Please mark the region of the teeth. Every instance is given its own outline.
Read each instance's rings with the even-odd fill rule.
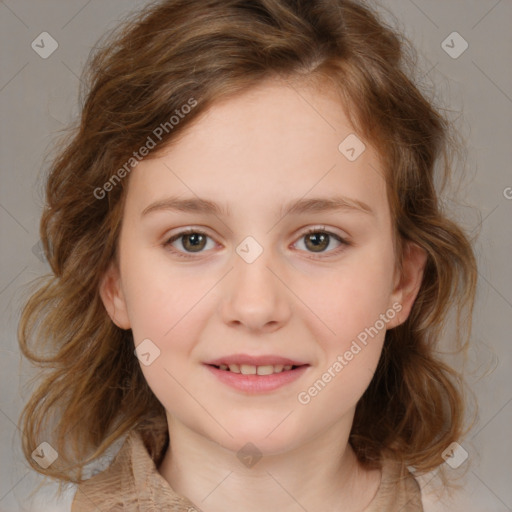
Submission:
[[[272,365],[269,365],[265,366],[258,366],[256,370],[258,375],[269,375],[274,373],[274,368]]]
[[[224,364],[220,364],[219,368],[226,371],[228,370],[234,373],[240,373],[246,375],[270,375],[274,373],[279,373],[283,371],[288,371],[292,369],[292,365],[266,365],[258,366],[242,364],[243,365],[233,364],[228,365]]]
[[[240,372],[245,375],[249,375],[256,374],[257,372],[257,367],[255,366],[242,364],[241,366],[240,364]]]

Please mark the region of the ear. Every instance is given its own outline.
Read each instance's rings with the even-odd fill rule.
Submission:
[[[398,326],[403,323],[408,317],[421,286],[423,278],[425,265],[427,260],[427,254],[425,250],[415,243],[410,241],[405,241],[401,275],[398,268],[396,269],[394,287],[390,300],[390,307],[394,304],[398,303],[402,306],[399,312],[393,319],[388,322],[388,329]]]
[[[114,259],[100,281],[99,292],[103,303],[108,314],[114,323],[119,327],[123,329],[129,329],[131,326],[127,312],[126,302],[124,296],[121,285],[120,274],[117,263]]]

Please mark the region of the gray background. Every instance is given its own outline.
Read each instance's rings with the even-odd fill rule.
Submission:
[[[512,510],[511,462],[512,388],[511,355],[512,281],[510,267],[512,248],[512,176],[510,165],[512,158],[512,78],[510,56],[512,52],[512,0],[413,0],[381,0],[382,4],[398,18],[399,25],[418,50],[421,80],[425,87],[435,86],[437,100],[447,108],[446,115],[455,120],[468,145],[466,185],[460,189],[457,202],[449,201],[453,214],[471,232],[481,231],[475,246],[479,263],[479,281],[474,320],[473,344],[469,356],[469,381],[478,399],[480,409],[478,422],[462,445],[470,457],[456,471],[461,474],[460,490],[436,503],[437,479],[435,474],[421,478],[426,511],[502,512]],[[91,49],[99,37],[127,13],[146,2],[139,0],[66,0],[8,0],[0,2],[0,76],[1,150],[0,229],[1,243],[0,312],[2,323],[0,354],[0,511],[68,511],[72,488],[65,499],[58,502],[52,496],[53,486],[31,496],[30,492],[40,480],[22,459],[16,422],[29,389],[25,386],[28,370],[21,366],[16,334],[20,308],[25,297],[24,285],[49,269],[37,256],[38,226],[43,197],[42,190],[43,161],[60,129],[77,115],[77,95],[80,72]],[[58,49],[47,59],[42,58],[30,47],[33,40],[46,30],[58,43]],[[442,42],[456,30],[470,45],[458,58],[453,58],[442,48]],[[456,41],[452,45],[456,51],[461,43]]]

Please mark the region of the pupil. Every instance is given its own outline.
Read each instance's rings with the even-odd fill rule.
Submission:
[[[328,243],[328,237],[330,236],[324,233],[313,233],[315,234],[310,234],[307,238],[308,241],[313,241],[313,247],[318,249],[323,250],[327,247]],[[319,252],[321,251],[316,251]]]
[[[197,248],[201,249],[204,245],[204,237],[200,234],[197,233],[193,234],[189,234],[184,237],[184,242],[183,244],[186,249],[193,248]],[[188,242],[191,241],[190,247],[187,247],[187,242]],[[203,242],[203,245],[201,245],[201,242]]]

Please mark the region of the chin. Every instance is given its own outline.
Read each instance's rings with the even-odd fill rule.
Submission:
[[[216,428],[213,432],[210,428],[208,433],[201,433],[230,451],[237,453],[250,442],[263,455],[274,455],[291,450],[305,441],[304,425],[299,431],[294,423],[282,413],[278,415],[269,415],[265,418],[260,416],[256,421],[254,414],[224,422],[219,417],[219,423],[225,427],[229,434],[222,429]]]

